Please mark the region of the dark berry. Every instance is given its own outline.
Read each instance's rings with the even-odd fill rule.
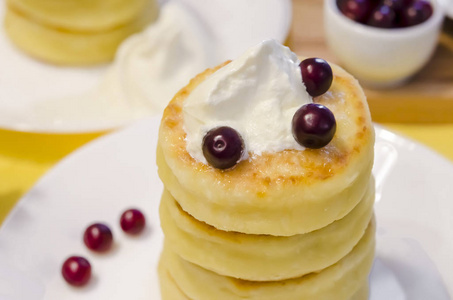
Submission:
[[[72,256],[67,259],[64,263],[61,270],[62,275],[66,281],[70,284],[74,286],[80,286],[84,285],[88,282],[91,277],[91,266],[89,262],[85,258],[78,256]]]
[[[396,14],[394,10],[388,6],[384,5],[382,5],[375,9],[371,15],[367,23],[369,25],[374,27],[385,28],[392,28],[396,26]]]
[[[241,137],[237,131],[230,127],[222,126],[223,127],[218,127],[211,130],[204,136],[202,146],[203,154],[209,164],[218,169],[227,169],[236,165],[242,156],[244,149],[244,143]]]
[[[336,130],[336,122],[333,113],[325,106],[318,104],[311,103],[303,106],[297,110],[292,120],[292,132],[294,137],[299,144],[307,148],[316,149],[326,146],[332,139]]]
[[[341,12],[347,17],[353,20],[361,23],[365,23],[374,8],[377,4],[375,0],[338,0],[337,4]]]
[[[417,25],[425,21],[430,18],[433,13],[433,8],[429,1],[423,0],[416,0],[410,5],[404,8],[401,15],[401,23],[404,27]]]
[[[333,79],[333,75],[332,70],[330,66],[325,60],[318,58],[309,58],[302,61],[299,66],[300,66],[303,81],[306,87],[307,92],[313,97],[315,97],[324,94],[330,87],[332,83]]]
[[[383,0],[381,4],[387,6],[392,9],[395,13],[399,13],[403,8],[406,4],[405,4],[404,0]]]
[[[137,209],[128,209],[121,215],[120,222],[121,227],[123,231],[129,234],[137,234],[141,232],[144,228],[146,224],[146,222],[145,217],[141,211]]]
[[[111,231],[109,227],[100,223],[96,223],[91,225],[85,230],[83,239],[86,246],[93,251],[102,252],[106,251],[110,249],[113,241],[113,236]]]

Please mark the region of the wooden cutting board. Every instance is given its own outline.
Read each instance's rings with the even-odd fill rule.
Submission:
[[[446,19],[436,52],[428,65],[422,70],[407,84],[398,88],[383,90],[377,90],[365,89],[373,119],[377,122],[429,123],[453,123],[453,20]],[[335,63],[339,63],[333,53],[329,51],[324,38],[323,15],[323,0],[293,0],[293,22],[287,44],[296,53],[303,56],[315,56],[327,59]]]

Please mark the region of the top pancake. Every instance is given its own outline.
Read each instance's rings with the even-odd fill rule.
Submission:
[[[292,150],[256,155],[249,153],[250,159],[242,161],[229,170],[220,170],[197,161],[190,156],[186,150],[185,133],[183,126],[182,105],[187,96],[203,81],[223,65],[205,71],[196,77],[173,98],[164,112],[159,133],[158,152],[157,161],[161,178],[166,187],[183,209],[197,219],[222,230],[256,234],[265,234],[286,236],[309,232],[323,227],[343,217],[355,207],[365,193],[369,181],[373,160],[374,132],[368,107],[365,96],[357,81],[353,77],[337,66],[331,64],[334,74],[334,79],[330,90],[325,94],[314,99],[314,102],[325,105],[334,113],[337,124],[337,131],[332,141],[325,147],[320,149]]]
[[[156,0],[7,0],[7,4],[9,8],[31,20],[44,26],[52,27],[59,30],[92,33],[115,29],[132,22],[136,19],[140,17],[145,9],[150,9],[154,10],[156,16],[158,8]],[[151,9],[149,3],[153,4]]]

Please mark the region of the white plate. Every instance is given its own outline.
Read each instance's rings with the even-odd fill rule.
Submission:
[[[98,82],[106,67],[77,68],[71,67],[58,67],[35,60],[27,56],[12,45],[1,26],[0,36],[0,128],[34,132],[81,132],[105,130],[124,125],[116,120],[103,120],[88,127],[81,122],[80,128],[73,124],[66,129],[64,124],[41,124],[40,119],[33,107],[51,99],[64,99],[69,96],[78,95],[93,88]],[[290,28],[292,12],[292,5],[290,0],[182,0],[170,0],[181,2],[188,6],[196,15],[201,17],[201,22],[212,32],[215,39],[215,44],[222,50],[219,54],[219,63],[236,57],[246,49],[264,39],[271,38],[284,42]],[[5,1],[0,0],[0,18],[3,18]]]
[[[36,186],[19,202],[0,230],[0,299],[30,300],[39,299],[134,299],[159,299],[156,266],[162,243],[162,237],[157,212],[162,188],[155,163],[157,131],[159,119],[142,120],[131,127],[100,139],[77,151],[44,176]],[[372,300],[449,300],[444,283],[453,294],[453,204],[451,200],[453,165],[443,158],[424,147],[383,129],[377,128],[376,159],[375,175],[378,188],[376,211],[379,226],[378,235],[377,261],[371,278],[372,286]],[[79,289],[69,287],[62,279],[59,271],[64,258],[74,254],[85,255],[93,264],[94,280],[89,286]],[[107,222],[113,228],[116,245],[111,253],[104,255],[96,255],[88,251],[82,243],[81,235],[86,226],[95,221]],[[141,238],[128,238],[121,232],[117,220],[122,211],[131,206],[140,208],[146,213],[149,226],[147,231]]]

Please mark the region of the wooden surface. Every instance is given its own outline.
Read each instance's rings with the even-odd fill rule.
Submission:
[[[429,123],[453,123],[453,20],[446,19],[443,32],[440,38],[438,47],[430,63],[407,84],[398,88],[383,90],[377,90],[365,89],[373,118],[377,122]],[[335,63],[341,64],[329,50],[324,39],[323,15],[322,10],[323,0],[293,0],[293,23],[287,44],[296,53],[303,56],[315,56],[324,58]]]

